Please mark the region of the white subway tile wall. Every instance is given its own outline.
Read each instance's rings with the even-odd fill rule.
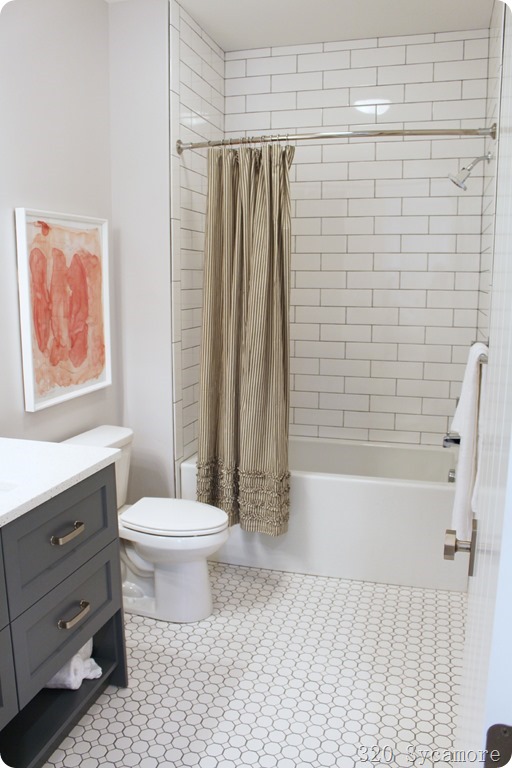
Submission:
[[[224,72],[225,66],[224,53],[182,8],[175,0],[171,0],[170,8],[171,16],[170,41],[171,57],[171,196],[173,339],[173,401],[175,424],[175,442],[176,480],[179,495],[179,465],[182,459],[194,453],[197,446],[197,417],[200,331],[202,310],[203,254],[206,205],[207,179],[206,150],[188,151],[179,157],[176,150],[176,141],[180,139],[185,142],[218,139],[224,136]],[[234,76],[238,70],[236,63],[231,71]]]
[[[292,393],[291,430],[292,434],[438,444],[454,412],[469,344],[477,337],[477,317],[484,316],[488,286],[480,278],[483,166],[472,177],[465,194],[452,185],[446,177],[484,151],[485,139],[420,139],[348,140],[298,147],[292,171],[294,252],[292,264]],[[492,115],[487,106],[488,31],[363,41],[324,45],[322,51],[299,47],[271,49],[258,59],[246,51],[230,52],[225,91],[232,92],[230,71],[246,74],[243,83],[235,77],[237,90],[246,100],[226,103],[226,136],[252,134],[246,115],[256,109],[265,116],[267,132],[293,133],[364,127],[450,127],[484,125]],[[487,225],[490,234],[492,210]]]
[[[338,140],[312,145],[299,142],[292,170],[293,254],[292,258],[291,431],[294,435],[439,444],[454,412],[469,345],[477,336],[477,317],[485,313],[485,281],[479,280],[482,224],[483,165],[477,166],[464,193],[446,178],[485,150],[485,139],[429,139],[424,137]],[[253,51],[229,52],[226,73],[226,93],[238,96],[225,113],[226,136],[251,135],[255,128],[286,135],[358,128],[473,127],[487,125],[488,30],[365,40],[319,46],[278,47],[255,55]],[[492,189],[486,184],[491,205]]]
[[[491,139],[487,139],[485,147],[485,153],[491,152],[492,158],[489,163],[484,162],[484,179],[482,209],[482,226],[481,259],[479,281],[478,327],[478,340],[487,341],[489,337],[489,319],[491,284],[493,260],[494,223],[496,196],[496,176],[497,168],[496,164],[497,142]],[[491,23],[489,44],[487,110],[487,124],[498,123],[499,113],[501,75],[502,31],[501,16],[503,4],[496,2]],[[478,41],[466,41],[467,51],[478,51],[478,47],[473,47]]]
[[[470,342],[485,334],[492,248],[493,166],[477,165],[463,193],[446,177],[488,149],[486,139],[431,139],[423,137],[337,140],[323,143],[298,143],[291,173],[292,182],[291,403],[291,434],[391,442],[439,444],[453,414]],[[496,111],[495,87],[487,100],[489,30],[482,30],[228,52],[224,54],[183,10],[172,0],[171,139],[189,141],[266,133],[292,134],[363,128],[481,127],[492,121]],[[173,156],[173,296],[181,308],[174,330],[176,365],[181,361],[180,376],[176,376],[174,400],[182,430],[176,439],[176,459],[195,453],[197,445],[197,398],[207,154],[202,150]],[[491,62],[497,58],[499,40],[491,39],[490,91],[497,80]],[[482,264],[482,194],[484,193],[483,258]]]

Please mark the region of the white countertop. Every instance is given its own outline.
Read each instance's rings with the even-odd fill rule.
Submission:
[[[71,444],[4,438],[0,438],[0,527],[15,519],[30,510],[112,463],[119,452],[117,449],[94,447]]]

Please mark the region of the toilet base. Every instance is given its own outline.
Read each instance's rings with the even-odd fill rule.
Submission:
[[[156,565],[154,575],[154,596],[135,596],[123,595],[123,604],[126,612],[174,623],[191,623],[200,621],[209,617],[213,611],[213,607],[207,560],[198,560],[196,561]]]

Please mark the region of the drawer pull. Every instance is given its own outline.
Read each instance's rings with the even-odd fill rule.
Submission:
[[[65,536],[59,537],[53,535],[50,537],[50,541],[51,545],[58,546],[62,546],[66,544],[81,534],[85,531],[85,524],[80,521],[75,521],[73,530]]]
[[[67,630],[71,629],[83,619],[90,611],[90,602],[81,599],[80,604],[80,610],[72,619],[68,620],[59,620],[57,623],[58,628]]]

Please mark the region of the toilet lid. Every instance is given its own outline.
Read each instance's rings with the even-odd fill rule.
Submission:
[[[179,499],[144,497],[120,515],[120,519],[126,528],[155,535],[174,537],[196,536],[212,534],[224,530],[228,524],[228,517],[224,511],[210,505],[195,501]]]

